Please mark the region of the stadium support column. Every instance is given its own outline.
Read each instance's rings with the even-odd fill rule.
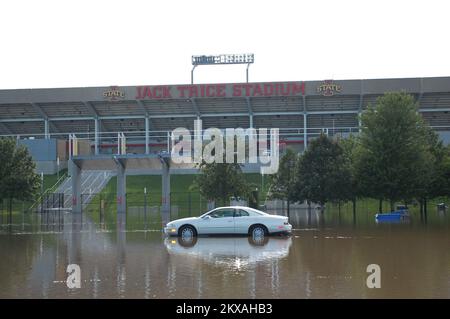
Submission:
[[[169,161],[166,159],[162,161],[162,209],[163,213],[169,213],[170,211],[170,168]]]
[[[94,135],[95,142],[94,140],[95,146],[95,155],[98,155],[99,153],[99,135],[100,123],[98,118],[95,118],[95,120],[94,124],[95,124],[94,128],[95,130]]]
[[[304,141],[304,150],[308,149],[307,148],[308,141],[307,126],[307,114],[305,111],[303,114],[303,121]]]
[[[72,160],[70,160],[69,163],[70,172],[72,184],[72,212],[75,213],[81,213],[82,209],[81,188],[81,168]]]
[[[126,211],[126,180],[125,167],[123,163],[119,160],[116,161],[117,167],[117,213],[125,213]]]
[[[145,154],[149,154],[150,153],[149,142],[149,129],[150,127],[149,118],[147,115],[145,118]]]
[[[49,139],[50,138],[49,131],[49,121],[47,117],[44,121],[44,135],[45,139]]]

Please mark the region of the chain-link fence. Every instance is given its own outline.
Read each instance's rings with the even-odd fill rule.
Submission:
[[[207,201],[199,193],[184,192],[182,193],[170,193],[170,200],[171,204],[168,212],[170,220],[187,217],[198,216],[207,211],[209,206]],[[162,214],[164,206],[162,205],[161,194],[143,193],[126,193],[127,213],[139,217],[137,221],[142,221],[155,219]],[[117,208],[117,202],[116,193],[99,193],[97,194],[82,194],[82,209],[83,213],[89,213],[95,215],[104,216],[111,215],[110,212],[115,212]]]
[[[252,195],[255,198],[231,198],[225,203],[215,203],[207,200],[197,192],[172,192],[170,195],[170,207],[166,210],[162,203],[161,193],[126,193],[126,202],[127,226],[138,225],[156,226],[160,227],[164,220],[173,220],[181,218],[198,216],[217,206],[232,205],[241,205],[246,206],[251,204],[258,209],[257,194]],[[91,215],[94,221],[109,223],[115,223],[117,207],[117,197],[116,193],[81,194],[82,204],[82,212]]]

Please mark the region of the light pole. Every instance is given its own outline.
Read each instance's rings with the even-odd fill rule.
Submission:
[[[246,81],[248,84],[249,80],[249,71],[250,63],[248,63],[246,69]]]
[[[197,65],[195,64],[194,64],[192,69],[191,72],[191,85],[194,84],[194,71]]]

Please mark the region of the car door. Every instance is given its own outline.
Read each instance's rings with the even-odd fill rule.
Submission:
[[[252,218],[248,212],[242,209],[236,209],[235,212],[235,219],[234,223],[235,227],[235,233],[238,234],[247,234],[251,223],[252,222]]]
[[[215,234],[229,234],[234,233],[234,208],[221,208],[213,211],[208,215],[212,218],[204,219],[203,223],[204,227],[201,227],[204,229],[204,233]]]

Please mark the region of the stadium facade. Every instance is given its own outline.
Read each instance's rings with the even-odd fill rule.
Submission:
[[[75,134],[78,139],[85,141],[84,152],[95,154],[107,153],[112,154],[118,151],[117,134],[122,132],[126,138],[127,153],[152,153],[167,149],[169,143],[169,132],[179,126],[193,130],[194,119],[202,119],[204,128],[212,127],[223,128],[280,128],[280,148],[290,146],[302,151],[311,138],[324,131],[331,135],[358,132],[360,115],[368,105],[375,102],[376,98],[389,91],[402,91],[412,94],[419,104],[419,112],[430,126],[437,131],[447,144],[450,140],[450,77],[373,79],[363,80],[337,80],[248,83],[138,86],[118,86],[74,88],[28,89],[0,90],[0,135],[16,137],[30,148],[36,160],[54,166],[57,157],[63,162],[67,157],[67,142],[70,134]]]

